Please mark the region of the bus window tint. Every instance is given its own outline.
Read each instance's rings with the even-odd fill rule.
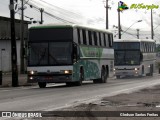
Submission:
[[[140,58],[140,51],[115,51],[115,65],[139,65],[140,64],[140,60],[139,62]]]
[[[28,64],[31,65],[47,65],[48,63],[48,58],[47,60],[48,56],[48,43],[32,43],[30,44],[29,55]]]
[[[104,46],[106,46],[106,38],[104,32],[103,34],[104,42]]]
[[[92,45],[92,35],[91,31],[88,31],[89,44],[90,45]]]
[[[109,47],[109,39],[108,34],[105,34],[106,47]]]
[[[99,44],[101,47],[101,33],[100,32],[98,33],[99,39]]]
[[[83,42],[83,44],[87,45],[86,36],[86,31],[84,30],[82,30]]]
[[[64,43],[60,42],[50,42],[49,45],[49,56],[48,54],[49,58],[49,63],[50,65],[65,64],[71,64],[72,62],[71,52],[72,50],[72,46],[71,42],[62,42]]]
[[[96,46],[97,44],[97,34],[98,33],[94,32],[94,42]]]
[[[110,34],[108,35],[109,39],[109,47],[112,47],[113,43],[113,38],[112,34]]]
[[[139,50],[140,48],[140,43],[136,42],[124,42],[126,43],[120,42],[115,42],[114,45],[114,49],[132,49]]]
[[[80,29],[77,29],[78,39],[78,43],[80,44],[81,43],[80,40],[81,42],[80,38],[81,40],[80,33]]]
[[[103,33],[99,34],[101,35],[101,45],[104,46],[104,38]]]

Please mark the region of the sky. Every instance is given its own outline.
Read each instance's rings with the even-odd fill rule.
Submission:
[[[81,24],[94,27],[101,28],[105,29],[105,20],[106,16],[105,9],[106,9],[104,5],[105,4],[105,0],[24,0],[28,3],[38,7],[39,8],[44,8],[44,11],[50,14],[52,14],[52,17],[46,14],[44,14],[44,24],[53,23],[61,23],[68,22],[77,24]],[[140,36],[142,37],[146,37],[150,38],[150,34],[151,26],[150,28],[151,21],[150,23],[151,17],[151,10],[144,9],[128,9],[120,13],[121,15],[121,23],[122,29],[123,31],[127,30],[128,33],[122,33],[122,38],[127,36],[131,37],[136,38],[136,29],[140,29]],[[160,29],[159,24],[160,26],[160,0],[122,0],[123,2],[127,4],[129,8],[132,4],[155,5],[159,5],[159,9],[153,9],[153,24],[155,31],[155,39],[160,42],[160,37],[159,33]],[[113,31],[116,37],[117,32],[117,28],[113,27],[118,25],[118,16],[117,9],[119,0],[109,0],[108,4],[112,8],[108,10],[109,14],[108,16],[109,22],[109,29]],[[24,15],[31,18],[35,18],[32,20],[40,21],[40,14],[39,10],[32,8],[30,8],[30,6],[26,4],[25,6]],[[4,16],[8,17],[10,16],[9,9],[8,4],[9,6],[9,0],[0,0],[0,16]],[[15,14],[16,18],[20,18],[21,16],[20,14],[19,16],[20,10]],[[18,5],[20,9],[21,4],[21,0],[18,0]],[[26,20],[30,21],[31,20],[25,17],[25,21]],[[142,20],[142,22],[137,22],[138,20]]]

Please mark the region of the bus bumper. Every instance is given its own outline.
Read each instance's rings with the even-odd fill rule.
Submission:
[[[72,75],[61,75],[59,76],[55,75],[57,76],[51,75],[53,76],[28,76],[27,80],[29,84],[30,83],[44,82],[49,83],[60,83],[71,82],[72,80]]]
[[[132,71],[127,70],[129,71],[114,71],[114,75],[117,76],[139,76],[140,75],[139,71],[131,70]]]

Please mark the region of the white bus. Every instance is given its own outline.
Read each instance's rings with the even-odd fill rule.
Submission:
[[[148,75],[152,76],[155,69],[156,55],[155,51],[155,47],[156,45],[154,40],[150,39],[116,39],[118,40],[114,40],[114,47],[115,57],[114,66],[115,64],[114,72],[116,77],[119,78],[122,76],[141,76]]]
[[[108,77],[113,76],[114,59],[113,38],[113,34],[107,30],[103,30],[87,27],[75,25],[66,25],[60,24],[62,25],[46,25],[31,27],[29,30],[29,40],[28,44],[29,44],[28,64],[27,68],[28,74],[28,82],[38,82],[40,88],[45,88],[47,83],[65,83],[68,85],[81,85],[83,80],[92,80],[96,83],[105,83]]]

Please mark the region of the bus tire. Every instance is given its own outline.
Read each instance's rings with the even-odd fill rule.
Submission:
[[[108,66],[105,71],[106,71],[106,76],[105,83],[107,83],[107,80],[109,76],[109,71]]]
[[[94,78],[93,83],[97,84],[95,83],[99,83],[99,79],[95,79]]]
[[[150,67],[150,72],[149,76],[153,76],[153,64],[151,64]]]
[[[145,75],[144,74],[144,65],[142,65],[142,71],[141,76]]]
[[[107,73],[108,72],[104,69],[106,68],[102,68],[101,73],[100,83],[106,83]]]
[[[39,87],[41,88],[45,88],[46,86],[46,82],[38,82]]]
[[[75,85],[71,82],[66,82],[66,86],[72,86]]]
[[[120,79],[120,75],[116,75],[116,78],[119,79]]]
[[[78,86],[81,86],[82,84],[83,79],[84,81],[84,70],[82,68],[80,71],[80,75],[79,82],[78,80],[75,84]]]

